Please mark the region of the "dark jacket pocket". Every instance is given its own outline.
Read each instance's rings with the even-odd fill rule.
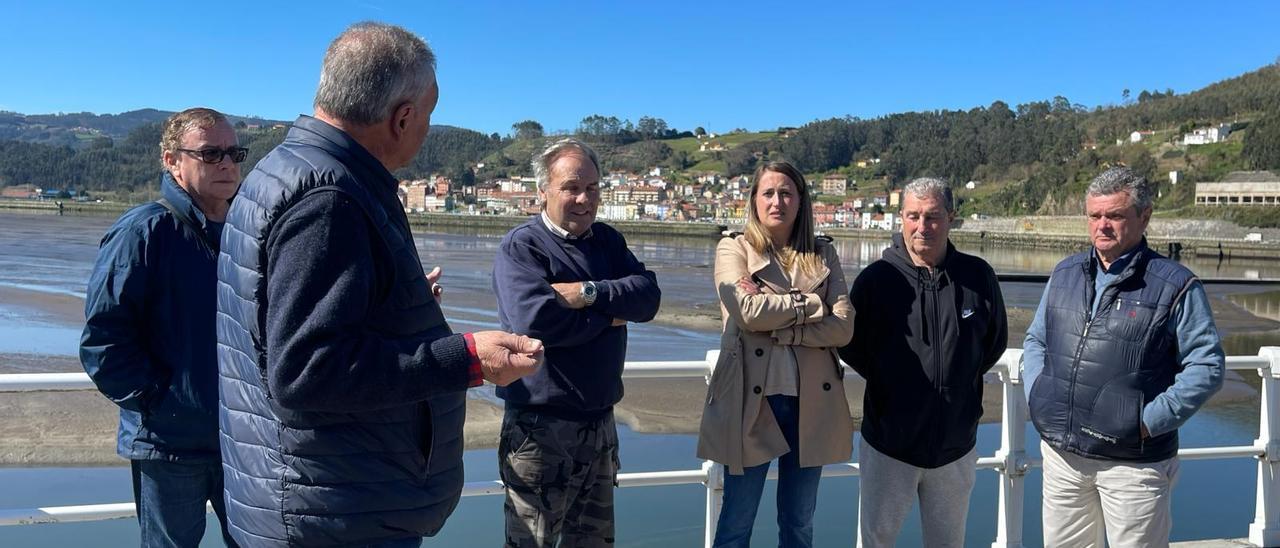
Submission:
[[[1081,427],[1081,433],[1112,445],[1137,443],[1140,439],[1140,424],[1143,401],[1142,393],[1117,382],[1111,382],[1102,388],[1095,399],[1089,418]]]

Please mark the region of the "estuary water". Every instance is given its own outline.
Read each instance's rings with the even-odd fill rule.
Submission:
[[[0,358],[34,355],[74,357],[83,320],[73,309],[77,298],[82,300],[99,239],[113,219],[0,212],[0,331]],[[663,290],[662,316],[667,322],[630,326],[629,360],[697,360],[718,344],[718,330],[706,317],[719,315],[711,283],[715,239],[633,237],[629,243],[639,259],[656,272]],[[1252,520],[1256,464],[1250,459],[1184,462],[1175,497],[1175,540],[1245,536]],[[502,234],[461,231],[430,233],[417,231],[417,243],[425,266],[444,266],[445,312],[456,331],[497,328],[490,270]],[[617,491],[618,546],[701,546],[705,491],[701,485],[630,488]],[[128,469],[121,467],[0,468],[0,508],[120,502],[131,501]],[[1280,345],[1280,287],[1227,284],[1209,286],[1229,354],[1255,354],[1260,345]],[[137,546],[137,526],[131,519],[90,523],[0,527],[0,546]],[[1258,399],[1254,397],[1211,403],[1182,429],[1182,447],[1248,444],[1258,435]],[[623,472],[698,468],[694,434],[641,434],[623,425],[621,433]],[[464,499],[440,535],[425,544],[429,546],[494,546],[501,545],[502,499],[490,496]],[[853,544],[858,486],[857,478],[825,478],[814,523],[817,546],[847,546]],[[997,474],[981,471],[970,508],[966,545],[986,545],[995,538]],[[1004,248],[961,249],[985,257],[1000,273],[1048,273],[1064,254],[1047,250]],[[1280,262],[1191,260],[1186,264],[1204,278],[1280,278]],[[847,279],[851,281],[861,268],[878,258],[888,243],[886,239],[836,240]],[[1040,283],[1002,283],[1011,317],[1025,324],[1044,290]],[[1027,545],[1040,544],[1039,470],[1029,473],[1025,524]],[[494,450],[480,448],[466,453],[467,481],[493,480],[497,477]],[[753,546],[777,545],[771,486],[760,509]],[[990,456],[999,445],[999,424],[983,424],[979,430],[979,453]],[[920,544],[918,519],[912,517],[903,531],[900,546]],[[204,546],[220,545],[211,519]],[[1028,447],[1035,453],[1038,438],[1028,424]],[[1009,346],[1021,347],[1021,330],[1015,326]]]

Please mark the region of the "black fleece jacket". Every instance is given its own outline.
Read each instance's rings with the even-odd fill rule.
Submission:
[[[1007,346],[1007,320],[1002,295],[992,267],[980,258],[956,251],[950,242],[943,263],[933,271],[913,265],[900,234],[894,234],[893,245],[884,251],[882,258],[864,269],[854,282],[850,297],[856,312],[853,338],[839,353],[867,381],[862,432],[868,443],[882,453],[917,467],[936,468],[952,462],[968,453],[975,446],[977,425],[982,413],[983,375],[997,362]]]

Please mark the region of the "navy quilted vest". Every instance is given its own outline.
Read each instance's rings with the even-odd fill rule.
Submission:
[[[275,220],[308,192],[343,192],[362,207],[394,259],[395,290],[368,320],[368,328],[394,336],[437,331],[441,337],[451,332],[428,287],[407,221],[391,186],[381,184],[392,175],[350,136],[316,119],[299,117],[283,143],[266,156],[245,179],[227,219],[218,266],[218,330],[221,401],[219,414],[228,516],[233,535],[242,546],[337,546],[436,534],[457,503],[463,479],[462,464],[465,393],[453,393],[403,407],[351,413],[305,412],[281,408],[273,401],[265,378],[266,242]]]
[[[1144,440],[1139,433],[1143,407],[1172,385],[1180,367],[1177,358],[1176,338],[1169,327],[1176,302],[1195,278],[1189,270],[1149,249],[1144,242],[1118,279],[1105,289],[1095,317],[1090,317],[1094,295],[1095,260],[1092,250],[1071,256],[1058,265],[1052,275],[1052,291],[1047,295],[1045,365],[1030,394],[1031,417],[1042,438],[1052,447],[1092,458],[1149,462],[1174,457],[1178,448],[1177,430]]]

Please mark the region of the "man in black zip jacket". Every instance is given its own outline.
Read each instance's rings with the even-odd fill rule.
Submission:
[[[905,187],[901,212],[903,229],[880,259],[863,270],[853,284],[850,297],[856,312],[853,338],[839,353],[866,381],[861,443],[858,452],[860,471],[858,546],[893,546],[903,522],[919,494],[924,546],[962,546],[970,493],[975,479],[977,425],[982,413],[983,376],[997,361],[1007,347],[1007,320],[1000,288],[991,266],[979,258],[956,251],[947,238],[954,215],[952,189],[941,179],[918,178]]]

